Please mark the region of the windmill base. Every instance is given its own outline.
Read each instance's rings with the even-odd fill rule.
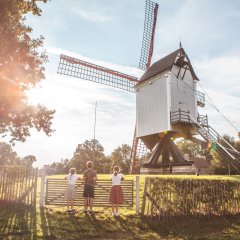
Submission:
[[[197,169],[192,165],[188,166],[172,166],[171,171],[170,168],[152,168],[142,167],[140,170],[140,174],[186,174],[193,175],[197,174]]]
[[[141,167],[140,172],[142,174],[196,174],[196,169],[194,165],[194,161],[189,161],[185,160],[182,154],[175,144],[171,139],[171,135],[167,135],[162,138],[159,141],[151,155],[148,160],[148,162],[143,163]]]
[[[140,170],[140,174],[165,174],[166,169],[160,168],[141,168]]]

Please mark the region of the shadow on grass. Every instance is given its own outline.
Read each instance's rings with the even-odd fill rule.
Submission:
[[[141,216],[141,221],[145,229],[149,228],[149,231],[155,232],[157,234],[162,238],[167,239],[174,239],[199,240],[240,240],[240,216],[231,216],[223,218],[185,218],[174,219],[167,221],[157,221],[148,217]]]
[[[60,239],[75,240],[79,239],[83,240],[88,239],[139,239],[174,240],[178,239],[189,240],[239,240],[240,232],[240,217],[231,217],[223,219],[182,219],[167,221],[157,221],[150,218],[132,214],[124,214],[119,217],[111,217],[111,211],[99,212],[95,215],[90,215],[79,212],[75,214],[69,214],[64,211],[64,208],[36,208],[29,207],[22,205],[9,205],[0,203],[0,239],[29,240],[56,240]]]
[[[27,237],[26,239],[36,239],[37,233],[37,225],[36,210],[35,208],[20,204],[15,204],[15,205],[7,203],[8,202],[0,202],[0,239],[12,239],[13,236],[15,240],[16,239],[25,239],[25,237]]]
[[[51,222],[48,221],[49,215],[48,211],[42,207],[40,210],[36,211],[36,207],[29,206],[22,204],[15,204],[7,202],[0,202],[0,239],[19,239],[23,240],[24,239],[28,240],[43,239],[49,239],[54,240],[56,239],[51,232]]]
[[[41,224],[39,228],[40,235],[42,235],[43,239],[48,240],[55,240],[57,239],[55,235],[53,234],[51,229],[53,228],[51,221],[49,221],[50,215],[48,209],[44,208],[40,208],[40,218]]]

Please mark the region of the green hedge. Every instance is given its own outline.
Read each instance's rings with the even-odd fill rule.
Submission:
[[[215,216],[236,215],[240,213],[240,182],[233,180],[198,179],[178,179],[151,177],[147,177],[145,180],[145,189],[142,213],[161,219],[170,218],[180,216],[190,217],[191,216]]]

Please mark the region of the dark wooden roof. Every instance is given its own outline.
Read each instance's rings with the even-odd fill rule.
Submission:
[[[178,55],[180,53],[186,57],[189,63],[188,62],[189,69],[194,79],[198,80],[198,79],[193,69],[189,59],[185,52],[183,48],[179,48],[179,49],[161,59],[153,64],[144,74],[141,78],[138,84],[139,84],[155,76],[168,70],[171,70]]]

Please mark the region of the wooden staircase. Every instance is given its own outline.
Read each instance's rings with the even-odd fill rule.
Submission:
[[[190,121],[197,131],[203,138],[204,140],[215,144],[216,146],[216,151],[234,168],[236,169],[239,174],[240,172],[240,152],[238,151],[228,142],[215,130],[210,126],[208,124],[203,118],[198,118],[197,122],[191,119],[190,115],[189,117]]]

